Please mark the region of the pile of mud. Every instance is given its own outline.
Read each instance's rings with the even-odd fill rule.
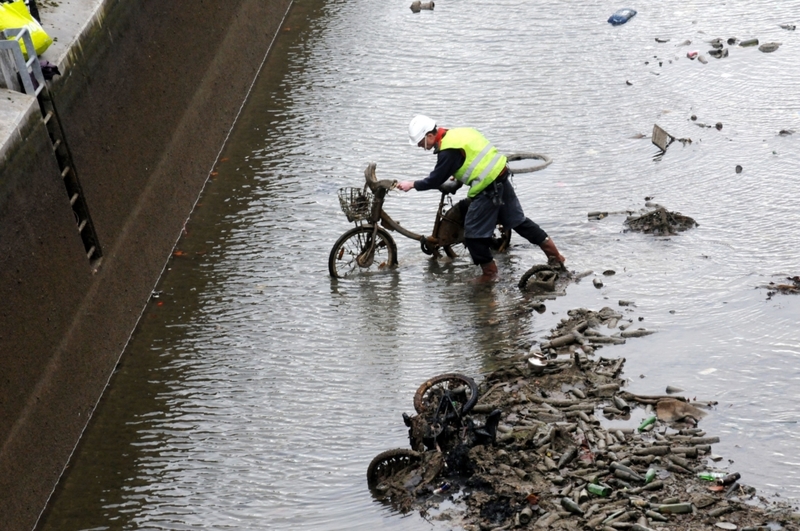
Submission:
[[[667,211],[663,206],[657,206],[654,210],[645,214],[633,216],[629,216],[624,223],[628,230],[658,235],[673,235],[697,226],[697,223],[691,217],[685,216],[677,212],[673,212]]]
[[[710,447],[720,439],[707,435],[697,424],[716,403],[692,400],[672,394],[643,396],[625,392],[621,371],[625,360],[601,357],[594,351],[653,332],[632,327],[636,319],[607,307],[599,311],[573,309],[541,344],[512,360],[480,382],[477,403],[470,412],[469,425],[489,427],[487,415],[500,417],[490,440],[466,440],[439,450],[422,449],[373,486],[373,495],[402,512],[417,511],[425,518],[453,529],[480,530],[531,529],[591,529],[640,531],[650,529],[796,529],[799,516],[787,505],[769,501],[742,482],[737,472],[726,469]],[[621,419],[633,422],[629,428],[613,428]]]

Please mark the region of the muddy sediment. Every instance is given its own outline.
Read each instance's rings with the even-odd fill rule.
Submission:
[[[607,307],[600,310],[575,309],[527,353],[516,356],[479,383],[477,403],[463,420],[463,428],[431,450],[420,445],[413,431],[426,422],[422,413],[407,420],[415,458],[373,486],[373,495],[402,512],[417,511],[424,517],[455,529],[480,530],[525,529],[591,529],[640,531],[650,529],[798,529],[799,514],[788,503],[765,499],[711,449],[720,439],[706,433],[699,424],[717,403],[682,397],[679,389],[668,387],[664,394],[638,395],[626,391],[622,371],[625,359],[604,355],[616,345],[654,332],[637,326],[630,307],[621,312]]]
[[[672,212],[661,206],[657,206],[652,211],[642,214],[630,216],[625,220],[624,224],[627,228],[626,230],[641,232],[657,235],[673,235],[697,226],[695,220],[678,212]]]

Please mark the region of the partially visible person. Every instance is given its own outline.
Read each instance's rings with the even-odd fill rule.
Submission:
[[[413,181],[401,181],[397,186],[401,191],[437,189],[451,177],[470,188],[467,194],[469,204],[465,219],[465,244],[474,263],[482,268],[482,273],[475,281],[482,282],[494,280],[499,273],[491,251],[491,238],[498,222],[504,226],[512,229],[521,236],[542,249],[551,265],[562,266],[565,260],[550,237],[534,222],[526,217],[509,179],[511,172],[507,165],[507,160],[478,130],[471,128],[458,128],[446,129],[438,126],[434,120],[426,116],[418,115],[411,120],[409,127],[409,143],[437,153],[437,162],[432,172],[424,179]]]

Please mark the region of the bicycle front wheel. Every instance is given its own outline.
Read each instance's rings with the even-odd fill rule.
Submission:
[[[395,242],[386,230],[378,227],[373,248],[373,226],[363,226],[354,228],[343,234],[334,245],[330,253],[328,262],[329,272],[332,278],[346,278],[351,277],[358,273],[379,271],[387,269],[397,264],[397,251]]]
[[[478,399],[478,386],[472,378],[458,373],[448,373],[431,378],[420,386],[414,395],[414,406],[417,413],[421,414],[425,412],[435,410],[445,393],[449,392],[452,398],[456,400],[460,406],[459,414],[463,415],[470,411]]]

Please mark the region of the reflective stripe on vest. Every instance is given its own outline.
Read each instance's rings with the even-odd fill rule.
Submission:
[[[468,197],[473,198],[493,182],[506,166],[507,160],[505,156],[498,153],[497,149],[479,132],[472,128],[455,128],[447,131],[440,144],[440,149],[451,149],[455,148],[463,150],[466,157],[464,162],[454,175],[456,179],[469,186]]]

